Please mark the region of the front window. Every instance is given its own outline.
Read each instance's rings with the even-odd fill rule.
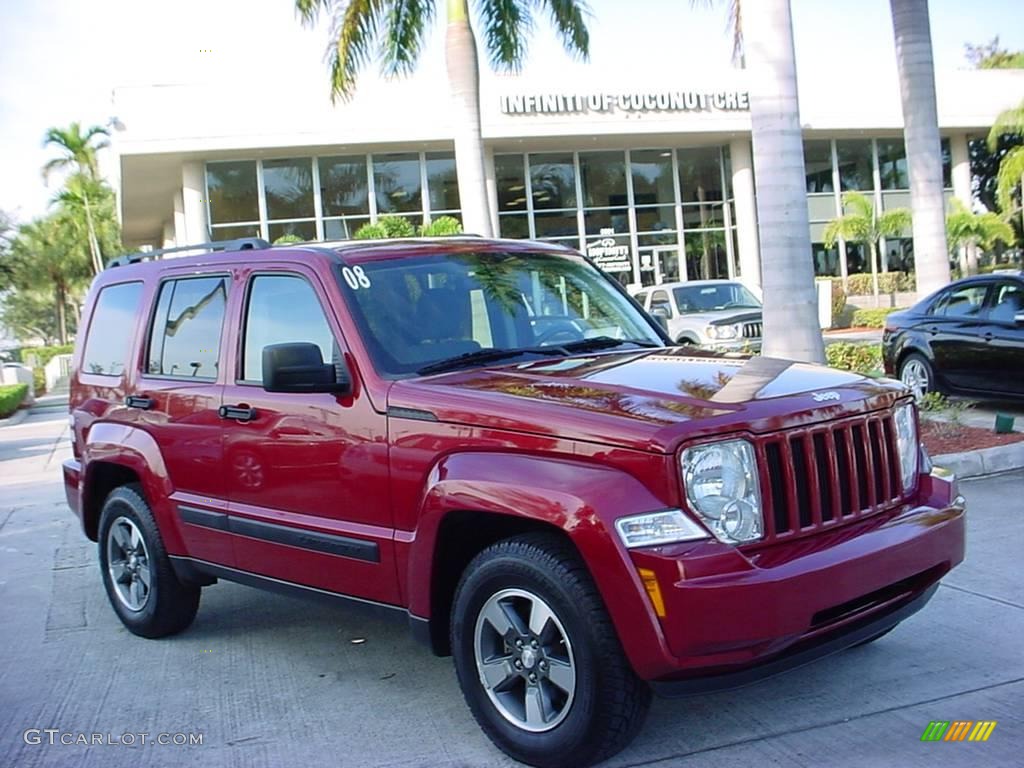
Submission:
[[[654,326],[613,286],[608,277],[578,256],[537,253],[486,253],[448,253],[373,261],[342,267],[340,284],[347,297],[378,370],[389,376],[411,375],[428,366],[463,355],[492,350],[537,350],[536,354],[563,355],[586,341],[606,342],[635,340],[642,346],[663,346]]]
[[[716,283],[718,284],[681,286],[674,289],[676,303],[681,314],[714,311],[738,308],[761,309],[761,303],[746,287],[738,283]]]

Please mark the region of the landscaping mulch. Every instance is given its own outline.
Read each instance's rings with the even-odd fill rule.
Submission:
[[[928,452],[932,456],[1007,445],[1024,440],[1024,433],[1017,431],[1007,434],[997,434],[992,430],[940,422],[923,420],[921,426],[921,438]]]

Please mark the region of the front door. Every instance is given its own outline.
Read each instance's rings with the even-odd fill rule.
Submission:
[[[229,495],[230,528],[234,534],[237,568],[289,582],[387,603],[398,603],[389,492],[385,415],[374,412],[355,370],[353,394],[344,397],[325,393],[269,393],[262,388],[262,354],[264,346],[289,342],[312,342],[320,348],[323,360],[340,365],[345,358],[345,348],[324,287],[313,272],[291,265],[240,274],[245,299],[237,308],[240,320],[234,378],[225,388],[225,462]]]
[[[674,246],[654,246],[640,247],[638,251],[641,282],[642,286],[650,286],[668,282],[675,282],[687,279],[685,268],[685,262],[681,262],[679,256],[679,247]]]
[[[995,283],[989,298],[991,308],[988,312],[983,335],[986,347],[984,354],[979,357],[978,364],[987,373],[981,387],[986,391],[1020,395],[1024,395],[1024,324],[1018,323],[1015,318],[1024,313],[1024,283],[1006,281]]]

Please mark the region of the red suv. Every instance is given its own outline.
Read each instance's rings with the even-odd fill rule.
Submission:
[[[451,654],[466,701],[483,730],[506,753],[533,766],[590,765],[621,750],[640,729],[653,690],[670,695],[737,686],[882,635],[923,606],[964,553],[964,504],[951,477],[933,469],[918,442],[915,403],[900,384],[772,358],[728,356],[676,346],[624,291],[577,252],[544,243],[460,238],[278,247],[257,240],[202,247],[206,255],[167,258],[164,251],[118,259],[96,279],[88,297],[70,387],[75,456],[63,466],[67,500],[98,549],[103,581],[114,611],[133,633],[154,638],[184,630],[195,618],[202,588],[222,578],[277,590],[370,604],[407,620],[413,632],[439,654]]]

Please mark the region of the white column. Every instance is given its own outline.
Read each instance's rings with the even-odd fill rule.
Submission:
[[[972,205],[971,173],[968,143],[966,134],[955,134],[949,137],[950,145],[952,169],[952,181],[954,196],[970,209]]]
[[[182,168],[182,194],[185,242],[181,245],[208,242],[210,238],[207,215],[205,172],[204,164],[200,161],[184,162]]]
[[[488,210],[492,224],[493,231],[495,236],[499,236],[498,205],[498,199],[494,150],[489,146],[485,146],[484,151],[484,163],[485,181],[487,193]]]
[[[174,247],[176,243],[175,231],[173,218],[165,221],[162,232],[162,237],[161,248],[167,248]]]
[[[184,211],[183,195],[181,190],[177,190],[174,195],[173,206],[173,221],[175,245],[180,246],[186,245],[188,241],[186,227],[186,223]]]
[[[743,281],[756,286],[761,286],[761,264],[759,246],[751,148],[749,138],[743,137],[730,141],[730,152],[735,213],[741,277]]]

